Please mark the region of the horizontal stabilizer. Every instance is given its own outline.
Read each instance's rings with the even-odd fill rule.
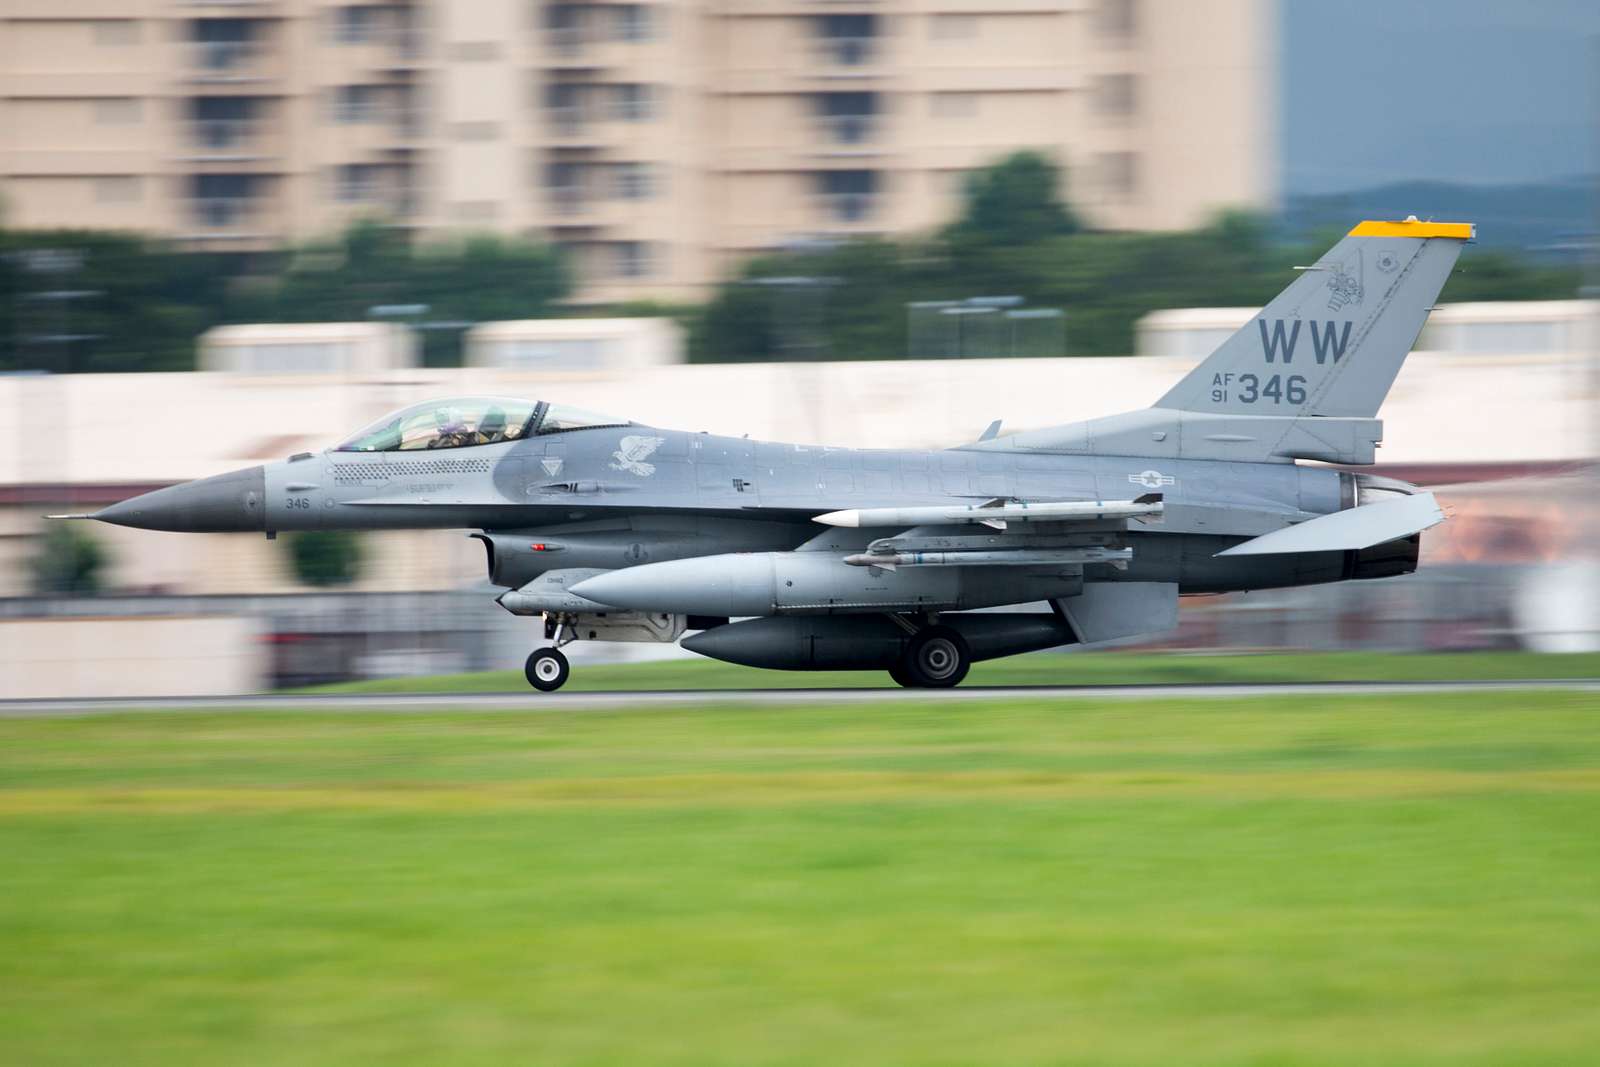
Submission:
[[[1412,535],[1442,522],[1446,517],[1431,493],[1420,493],[1340,511],[1268,533],[1218,553],[1218,556],[1258,555],[1359,550]]]

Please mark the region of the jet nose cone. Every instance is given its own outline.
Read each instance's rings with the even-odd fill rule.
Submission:
[[[91,518],[113,524],[142,529],[178,532],[239,532],[264,530],[265,470],[261,465],[251,468],[156,490],[109,506],[93,514]]]

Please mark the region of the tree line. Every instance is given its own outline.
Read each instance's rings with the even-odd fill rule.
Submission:
[[[970,176],[959,217],[937,232],[903,238],[842,241],[754,257],[696,306],[637,304],[607,309],[571,309],[574,274],[559,248],[523,238],[477,235],[417,241],[376,221],[361,222],[336,236],[279,253],[246,255],[183,252],[154,237],[106,232],[0,230],[0,370],[99,371],[185,370],[194,367],[196,336],[214,325],[245,322],[358,321],[385,307],[424,306],[424,359],[432,366],[459,362],[461,329],[472,322],[585,314],[671,314],[688,328],[691,361],[719,362],[795,359],[896,359],[908,354],[908,304],[1004,295],[1065,312],[1069,355],[1124,355],[1133,351],[1135,322],[1150,310],[1183,306],[1260,306],[1286,284],[1293,266],[1311,262],[1338,239],[1338,229],[1293,239],[1263,217],[1227,212],[1206,226],[1183,232],[1104,232],[1086,227],[1062,197],[1063,175],[1041,154],[1020,151]],[[1467,250],[1441,297],[1443,301],[1558,299],[1574,296],[1579,283],[1577,268],[1539,263],[1512,252],[1476,247]]]
[[[1265,217],[1230,211],[1196,230],[1173,232],[1103,232],[1086,228],[1060,198],[1061,176],[1046,157],[1024,151],[976,172],[967,184],[961,217],[938,233],[906,239],[854,242],[755,258],[745,263],[737,279],[719,288],[691,324],[696,331],[692,357],[705,362],[789,358],[788,352],[831,359],[894,359],[907,354],[908,303],[1017,295],[1031,305],[1065,312],[1068,355],[1127,355],[1133,352],[1135,323],[1146,313],[1165,308],[1264,305],[1290,281],[1294,266],[1312,263],[1337,242],[1349,225],[1293,238]],[[1475,246],[1467,250],[1440,297],[1442,302],[1572,298],[1581,282],[1577,267],[1542,264],[1512,252]],[[809,304],[781,285],[763,284],[763,279],[811,279],[815,290]],[[816,336],[797,346],[792,334],[814,328]]]
[[[333,237],[277,254],[233,255],[181,252],[166,242],[135,234],[83,231],[0,231],[0,370],[90,372],[193,370],[197,335],[216,325],[257,322],[362,321],[385,309],[418,308],[408,318],[420,325],[443,325],[423,332],[425,362],[447,366],[459,360],[459,338],[465,323],[556,315],[573,287],[566,259],[552,246],[516,238],[477,234],[415,243],[396,228],[366,220]]]

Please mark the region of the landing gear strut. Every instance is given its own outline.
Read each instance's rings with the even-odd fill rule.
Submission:
[[[904,687],[949,688],[958,685],[968,673],[972,662],[970,650],[964,638],[954,629],[938,624],[921,629],[909,640],[901,662],[889,670],[892,679]]]
[[[533,687],[544,692],[551,692],[563,687],[570,674],[570,663],[559,649],[577,638],[569,632],[565,619],[557,617],[553,625],[553,631],[547,627],[547,635],[554,640],[554,645],[534,651],[528,658],[525,665],[525,676]]]

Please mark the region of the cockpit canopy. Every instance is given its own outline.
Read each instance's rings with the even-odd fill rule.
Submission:
[[[490,444],[593,427],[629,425],[628,421],[563,405],[502,397],[457,397],[422,402],[383,417],[336,447],[335,452],[385,452],[456,448]]]

